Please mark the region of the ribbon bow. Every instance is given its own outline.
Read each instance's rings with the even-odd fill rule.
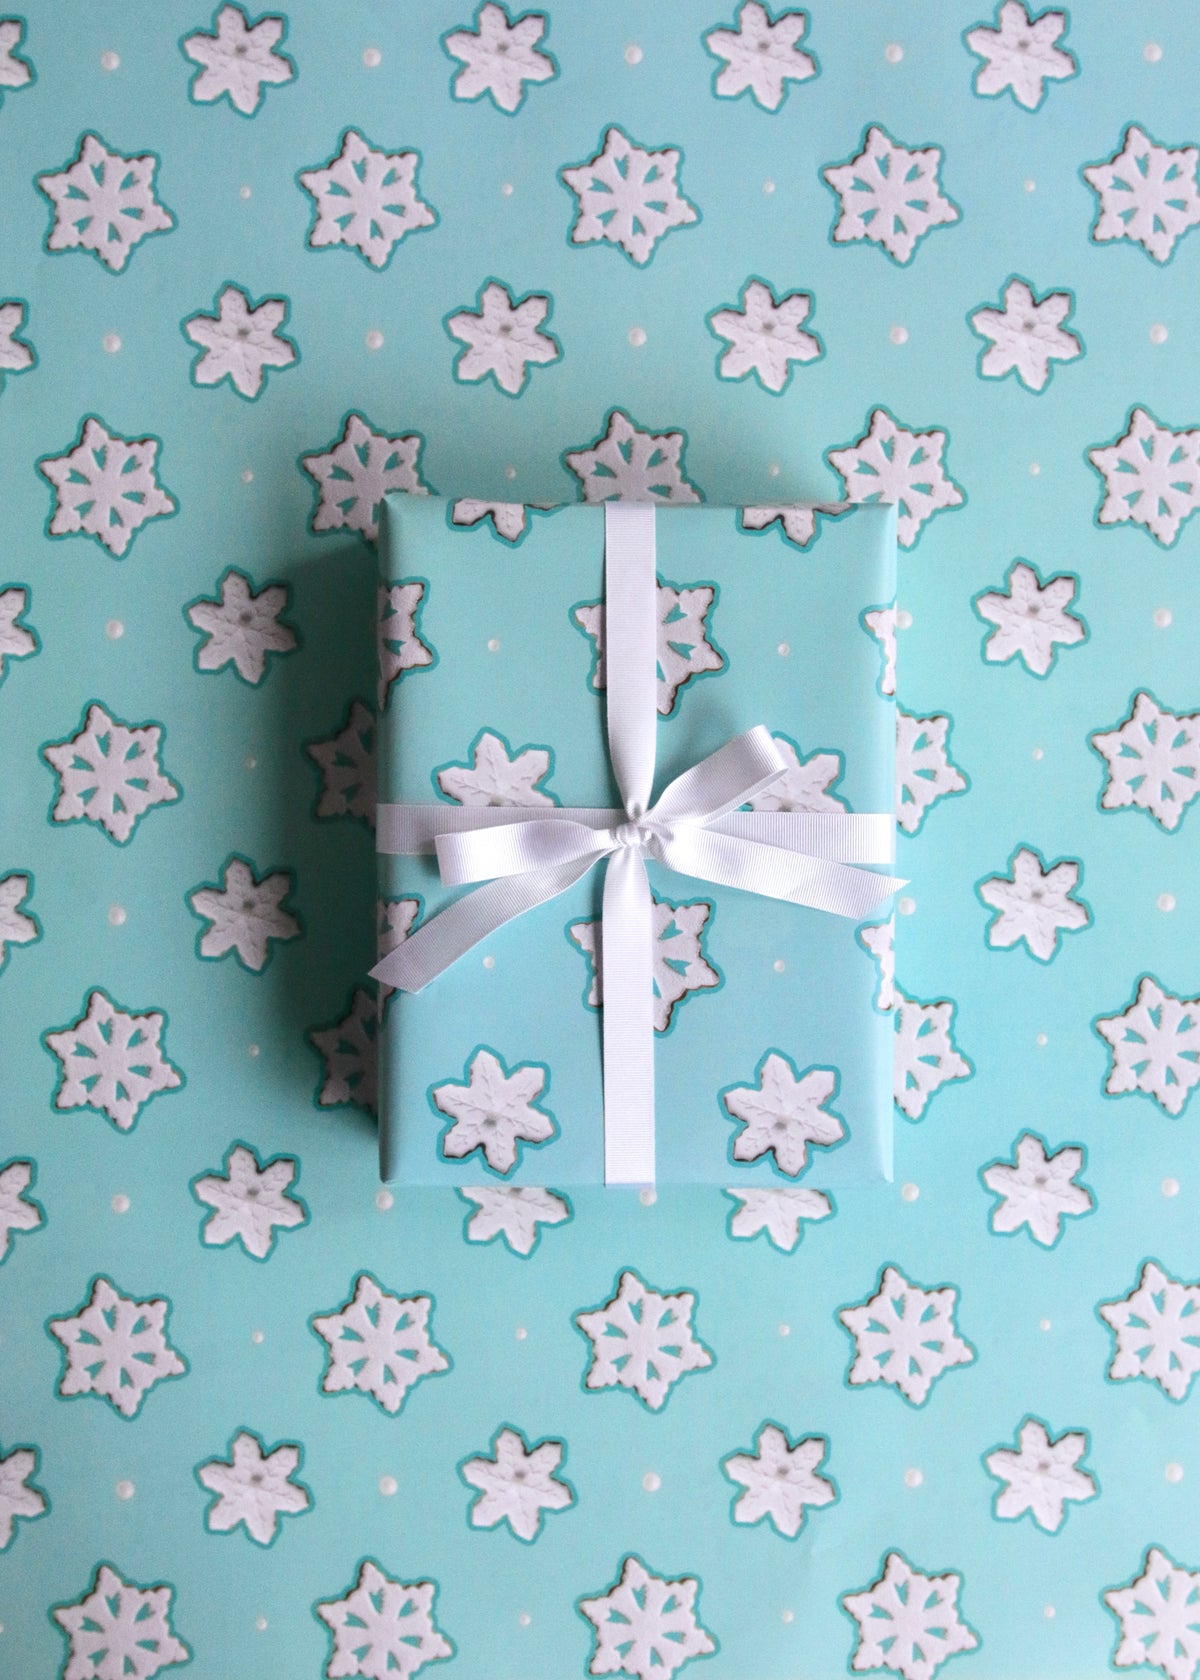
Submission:
[[[778,780],[787,763],[762,724],[738,735],[670,783],[649,807],[655,767],[657,651],[655,515],[653,506],[606,503],[605,508],[605,656],[609,753],[623,809],[380,805],[377,844],[379,851],[411,854],[435,849],[444,885],[488,884],[446,906],[375,966],[372,977],[403,990],[417,992],[498,927],[564,891],[606,859],[597,971],[602,983],[605,1183],[650,1183],[654,1177],[653,903],[644,861],[647,855],[679,873],[858,920],[905,883],[858,865],[891,861],[892,818],[880,813],[745,812],[738,809]]]

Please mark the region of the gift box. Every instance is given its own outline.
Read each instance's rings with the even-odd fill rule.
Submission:
[[[744,1188],[797,1186],[801,1215],[820,1218],[830,1205],[815,1189],[891,1176],[892,1019],[879,1005],[890,936],[886,887],[874,878],[890,863],[894,788],[895,508],[869,505],[831,508],[659,507],[652,512],[650,605],[657,656],[647,724],[654,755],[654,795],[746,731],[777,758],[762,787],[738,811],[715,820],[722,856],[731,832],[776,842],[775,823],[802,827],[800,850],[841,861],[812,867],[867,881],[873,909],[848,915],[690,876],[649,855],[652,1060],[637,1077],[653,1085],[654,1166],[637,1177]],[[598,504],[546,508],[389,495],[380,529],[378,801],[380,955],[393,961],[442,912],[479,888],[445,885],[428,831],[523,820],[558,841],[557,817],[590,823],[620,850],[624,799],[610,757],[605,565],[607,510]],[[418,991],[379,987],[381,1178],[415,1184],[573,1185],[605,1181],[605,1133],[621,1120],[611,1090],[641,1052],[604,1046],[602,919],[609,928],[603,860],[554,896],[490,931]],[[397,856],[397,820],[425,812],[424,839]]]

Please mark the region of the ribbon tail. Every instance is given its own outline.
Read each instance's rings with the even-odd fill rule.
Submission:
[[[651,1184],[655,1178],[654,1029],[653,1002],[653,903],[642,854],[629,847],[610,855],[605,874],[599,964],[602,998],[606,1184]]]
[[[798,904],[858,921],[906,883],[904,879],[847,864],[689,825],[653,842],[652,853],[673,870],[714,883]]]

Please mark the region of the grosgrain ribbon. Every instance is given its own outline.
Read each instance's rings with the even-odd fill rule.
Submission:
[[[607,1184],[650,1184],[654,1178],[653,902],[644,862],[647,855],[679,873],[857,920],[906,883],[858,865],[890,861],[892,819],[880,813],[747,812],[738,810],[783,775],[787,762],[762,724],[740,734],[673,781],[648,809],[655,765],[657,649],[655,509],[608,502],[605,506],[605,657],[609,754],[623,809],[380,805],[377,848],[384,853],[436,851],[444,885],[487,884],[445,906],[376,965],[371,976],[401,990],[417,992],[500,926],[564,891],[606,859],[598,972],[602,984],[605,1174]]]

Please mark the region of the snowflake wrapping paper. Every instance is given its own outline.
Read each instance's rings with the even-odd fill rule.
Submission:
[[[410,1677],[818,1680],[848,1672],[924,1680],[1197,1679],[1200,1146],[1197,1141],[1200,368],[1199,42],[1190,10],[1160,0],[1037,11],[1015,3],[551,4],[545,9],[296,0],[278,12],[133,0],[70,8],[33,0],[0,19],[0,1671],[73,1680]],[[885,497],[898,503],[898,936],[870,953],[897,1037],[894,1183],[660,1189],[655,1201],[560,1183],[380,1190],[375,1127],[355,1104],[316,1101],[369,1017],[351,1006],[375,953],[376,864],[367,823],[322,803],[371,773],[379,500],[394,489],[535,505],[582,498],[614,417],[628,453],[718,507]],[[803,570],[836,538],[833,524],[795,553],[778,526],[747,539]],[[498,565],[521,564],[487,528],[461,534]]]
[[[378,795],[382,804],[619,807],[607,749],[603,620],[605,520],[601,506],[541,508],[389,495],[380,534]],[[892,1022],[878,1006],[879,971],[869,946],[889,921],[887,901],[862,923],[699,882],[652,863],[657,1176],[664,1182],[833,1185],[888,1176],[892,1163]],[[894,618],[895,511],[890,507],[724,509],[683,506],[657,512],[657,791],[743,730],[763,722],[773,733],[787,768],[750,806],[812,813],[889,812],[893,800],[896,727],[887,638],[875,632]],[[419,993],[391,993],[378,1031],[382,1177],[402,1183],[602,1183],[605,1171],[597,945],[603,872],[594,870],[567,892],[499,930]],[[455,896],[440,886],[436,857],[380,857],[380,955],[411,935]]]

